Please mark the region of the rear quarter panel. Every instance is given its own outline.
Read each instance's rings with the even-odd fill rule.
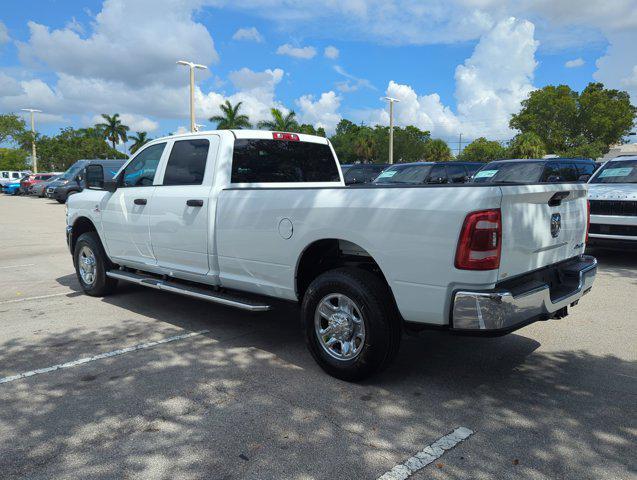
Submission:
[[[453,267],[459,233],[467,212],[500,207],[500,188],[491,186],[444,186],[404,188],[323,188],[227,189],[220,193],[215,231],[217,260],[219,264],[221,283],[226,286],[289,299],[296,299],[295,278],[297,263],[303,251],[314,241],[333,238],[350,241],[365,249],[380,266],[391,287],[402,315],[408,321],[444,324],[448,321],[448,303],[452,290],[467,286],[491,288],[497,279],[497,271],[460,271]],[[293,226],[293,236],[286,240],[279,232],[279,222],[288,218]]]

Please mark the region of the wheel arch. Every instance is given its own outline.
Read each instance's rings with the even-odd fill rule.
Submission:
[[[83,234],[89,232],[94,231],[97,235],[103,248],[104,244],[102,241],[98,230],[92,220],[85,216],[80,216],[75,219],[72,225],[72,233],[69,246],[72,253],[75,251],[75,246],[79,237]]]
[[[323,238],[314,240],[305,246],[298,258],[295,268],[295,292],[298,299],[302,300],[304,293],[312,281],[321,274],[329,270],[345,266],[353,266],[367,270],[381,278],[394,296],[388,281],[379,263],[369,251],[358,243],[341,238]]]

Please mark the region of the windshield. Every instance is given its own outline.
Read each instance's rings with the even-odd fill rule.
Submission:
[[[404,164],[390,167],[383,171],[373,182],[375,184],[423,184],[433,164],[421,164],[417,165],[411,164]]]
[[[609,162],[599,170],[599,171],[590,181],[590,183],[597,184],[622,183],[637,183],[637,160],[627,160],[625,161],[614,161]]]
[[[69,180],[74,179],[77,175],[84,167],[84,163],[75,163],[66,171],[58,178],[61,180]]]
[[[544,162],[493,162],[486,165],[474,175],[471,181],[475,183],[534,183],[539,182],[544,168]]]

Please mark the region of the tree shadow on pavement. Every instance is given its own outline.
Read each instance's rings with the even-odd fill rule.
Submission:
[[[457,449],[444,455],[445,469],[428,468],[427,475],[443,478],[611,478],[630,475],[637,429],[635,406],[637,373],[635,363],[610,356],[598,357],[582,351],[538,352],[539,343],[521,333],[493,339],[457,337],[435,332],[405,338],[397,361],[388,370],[360,384],[349,384],[329,377],[318,368],[305,349],[296,306],[284,305],[261,315],[248,314],[186,298],[124,284],[114,296],[93,300],[96,308],[108,308],[123,322],[99,331],[84,331],[78,328],[43,336],[38,348],[18,340],[0,346],[0,364],[6,369],[30,359],[32,368],[44,367],[42,353],[54,348],[56,358],[69,362],[91,348],[95,354],[116,341],[118,348],[144,341],[148,326],[130,318],[130,311],[152,318],[153,333],[208,329],[210,333],[157,347],[0,385],[0,468],[3,478],[252,478],[256,479],[375,478],[458,426],[469,427],[477,433]],[[73,279],[66,276],[57,280],[73,289]]]

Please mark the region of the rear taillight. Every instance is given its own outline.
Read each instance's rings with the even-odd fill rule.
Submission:
[[[276,140],[299,141],[300,140],[298,135],[293,133],[275,132],[273,134],[273,139]]]
[[[587,200],[587,223],[586,230],[585,243],[588,243],[589,238],[590,222],[590,202],[591,201]]]
[[[461,232],[456,253],[455,268],[466,270],[490,270],[499,268],[500,263],[502,226],[500,208],[469,213],[465,219]]]

